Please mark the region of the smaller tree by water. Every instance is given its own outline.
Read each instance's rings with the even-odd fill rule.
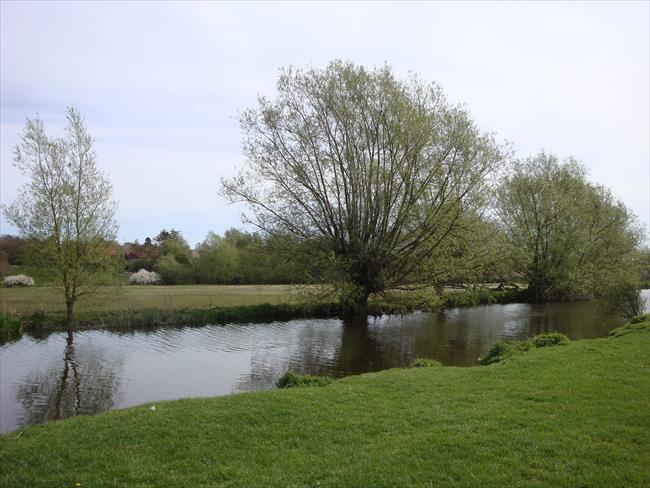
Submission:
[[[599,293],[612,288],[612,280],[627,282],[638,274],[635,256],[642,235],[638,228],[634,215],[604,187],[588,182],[586,168],[572,158],[563,162],[553,155],[541,153],[531,158],[515,163],[510,174],[505,177],[497,193],[497,210],[508,239],[515,268],[527,281],[529,298],[537,302],[567,298],[575,295]]]
[[[28,119],[20,140],[14,150],[15,164],[28,179],[19,196],[12,204],[4,208],[5,215],[35,247],[42,264],[53,269],[62,288],[66,307],[66,321],[70,339],[72,335],[74,307],[79,298],[94,291],[97,285],[102,283],[106,272],[113,268],[117,249],[114,244],[117,228],[115,217],[116,202],[112,199],[112,186],[106,175],[98,168],[92,139],[79,112],[73,108],[68,108],[66,114],[66,125],[63,138],[54,138],[46,134],[44,123],[40,118]]]

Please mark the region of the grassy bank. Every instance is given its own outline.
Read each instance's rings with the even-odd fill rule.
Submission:
[[[308,301],[298,287],[285,285],[247,285],[243,286],[209,285],[184,285],[180,286],[149,286],[103,287],[95,294],[79,302],[76,308],[76,319],[78,328],[101,327],[147,327],[155,325],[194,325],[263,319],[268,320],[280,320],[301,317],[319,317],[340,314],[342,310],[334,303],[315,303]],[[33,288],[0,288],[0,337],[15,336],[19,330],[43,330],[60,328],[64,320],[65,311],[60,290],[49,287]],[[432,311],[452,307],[517,301],[518,291],[486,290],[475,292],[457,290],[445,292],[442,296],[438,296],[431,290],[414,290],[389,293],[370,301],[370,314],[405,313],[415,310]]]
[[[570,342],[561,346],[536,348],[493,365],[468,368],[442,367],[392,370],[343,379],[321,388],[296,388],[215,398],[159,402],[152,411],[149,405],[88,417],[78,417],[30,428],[0,437],[1,486],[185,486],[540,486],[640,487],[650,485],[650,390],[650,324],[647,319],[606,339]]]

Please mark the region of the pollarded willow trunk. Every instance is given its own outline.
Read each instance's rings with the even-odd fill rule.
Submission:
[[[371,294],[384,291],[385,285],[381,272],[382,268],[380,264],[376,260],[368,259],[355,263],[350,266],[350,278],[353,286],[349,292],[349,296],[345,297],[344,307],[348,314],[360,316],[368,316],[368,301]]]
[[[528,286],[526,290],[527,300],[536,303],[542,303],[548,300],[551,286],[550,281],[545,275],[546,274],[540,272],[530,277],[528,281]]]

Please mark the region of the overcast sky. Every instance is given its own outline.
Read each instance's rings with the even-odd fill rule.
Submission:
[[[280,66],[321,67],[336,57],[371,67],[389,63],[400,76],[415,71],[423,80],[440,82],[451,101],[465,103],[481,128],[511,142],[518,156],[525,157],[542,149],[581,160],[589,168],[592,181],[606,185],[637,214],[647,228],[649,219],[650,149],[650,51],[649,2],[404,2],[330,2],[146,3],[55,2],[37,3],[1,1],[0,200],[4,205],[14,199],[23,180],[13,166],[12,151],[27,116],[40,115],[52,133],[59,134],[66,105],[78,107],[95,139],[99,165],[109,173],[119,205],[118,216],[120,241],[153,237],[162,227],[180,229],[192,245],[203,239],[209,230],[221,233],[231,226],[241,226],[238,209],[225,203],[218,195],[218,177],[232,174],[242,160],[240,131],[235,117],[238,111],[255,105],[257,95],[272,95]],[[0,233],[17,232],[2,218]]]

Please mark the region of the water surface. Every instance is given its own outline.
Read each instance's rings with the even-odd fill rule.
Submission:
[[[604,337],[613,328],[621,324],[621,319],[604,316],[595,302],[572,302],[541,305],[522,304],[492,305],[451,309],[441,313],[414,313],[403,316],[385,316],[368,319],[367,323],[354,323],[335,318],[291,321],[123,331],[91,330],[76,333],[73,345],[67,344],[65,333],[56,333],[43,337],[26,336],[0,347],[0,431],[7,432],[28,425],[78,414],[91,414],[148,402],[187,397],[224,395],[236,392],[271,389],[279,376],[289,369],[302,373],[323,374],[337,377],[409,365],[415,357],[433,358],[447,365],[472,366],[499,339],[523,339],[547,331],[563,332],[573,339]],[[650,292],[644,289],[643,295],[648,303]]]

